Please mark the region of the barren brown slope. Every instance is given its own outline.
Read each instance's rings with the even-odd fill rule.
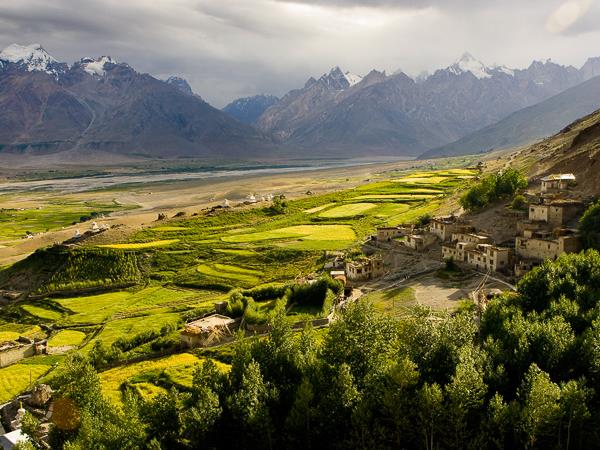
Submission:
[[[600,195],[600,110],[578,120],[565,128],[561,132],[519,152],[514,159],[514,164],[525,169],[534,180],[550,173],[564,172],[573,173],[577,176],[579,188],[587,195]]]

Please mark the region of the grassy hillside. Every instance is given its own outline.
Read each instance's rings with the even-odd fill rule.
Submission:
[[[115,249],[54,246],[38,250],[27,258],[0,272],[0,288],[24,291],[36,295],[50,294],[58,292],[99,288],[109,288],[138,283],[141,279],[141,273],[138,267],[137,257],[134,253],[130,253]]]
[[[600,108],[600,77],[596,77],[535,105],[518,111],[498,122],[466,136],[455,142],[436,149],[431,150],[421,155],[421,159],[481,153],[496,149],[504,149],[526,144],[555,133],[571,122]]]

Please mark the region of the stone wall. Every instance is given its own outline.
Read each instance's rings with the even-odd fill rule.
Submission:
[[[20,361],[25,358],[30,357],[35,355],[35,348],[34,344],[23,344],[1,351],[0,354],[0,368],[16,363]]]

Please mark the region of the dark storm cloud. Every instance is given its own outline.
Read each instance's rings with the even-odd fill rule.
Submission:
[[[581,64],[586,57],[600,53],[594,44],[600,42],[598,5],[592,5],[573,19],[573,7],[565,4],[592,0],[506,0],[502,2],[473,0],[161,0],[16,0],[0,2],[0,47],[13,43],[40,43],[59,60],[71,62],[85,56],[109,55],[136,68],[162,78],[173,74],[187,78],[194,90],[216,106],[221,106],[236,97],[261,93],[282,94],[301,85],[311,76],[318,76],[336,64],[361,75],[375,68],[393,71],[400,67],[411,74],[448,65],[466,50],[488,63],[500,63],[518,67],[528,65],[532,59],[550,57],[559,62]]]

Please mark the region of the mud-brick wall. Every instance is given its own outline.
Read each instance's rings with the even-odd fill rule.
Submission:
[[[35,355],[35,348],[33,344],[26,344],[14,347],[0,352],[0,368],[4,367],[11,364],[18,362],[25,358],[30,357]]]

